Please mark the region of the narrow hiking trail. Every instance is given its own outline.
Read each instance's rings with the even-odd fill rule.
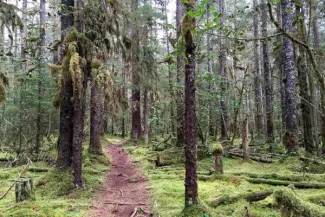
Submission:
[[[89,215],[89,217],[146,217],[151,216],[150,197],[150,190],[148,186],[147,178],[143,176],[135,163],[133,163],[129,156],[125,152],[122,145],[115,145],[111,144],[106,149],[111,161],[111,170],[106,177],[104,184],[93,199],[92,203],[94,210]]]

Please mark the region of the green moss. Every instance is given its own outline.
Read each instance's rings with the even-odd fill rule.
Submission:
[[[282,188],[280,189],[275,191],[274,194],[275,200],[277,203],[281,208],[282,215],[285,217],[289,217],[293,216],[298,217],[324,217],[325,215],[325,211],[314,205],[302,200],[291,190],[287,188]]]
[[[209,217],[212,215],[209,212],[207,207],[203,205],[199,204],[200,205],[195,205],[188,207],[184,208],[180,215],[177,216],[180,217]]]
[[[214,153],[218,153],[222,154],[223,152],[223,148],[221,144],[219,143],[215,143],[214,145],[213,143],[212,149]]]
[[[28,171],[25,176],[30,177],[34,177],[35,181],[35,187],[36,201],[26,201],[19,203],[15,203],[14,191],[11,191],[5,199],[0,201],[0,216],[7,217],[33,216],[50,217],[79,217],[86,216],[90,209],[90,201],[93,195],[100,186],[104,183],[104,179],[108,169],[109,169],[109,161],[105,154],[99,156],[88,153],[87,149],[84,149],[83,158],[83,176],[85,183],[85,188],[76,190],[73,185],[73,176],[71,170],[60,170],[55,168],[51,168],[45,163],[34,163],[32,168],[49,169],[48,173],[41,173]],[[0,171],[0,175],[7,179],[7,181],[0,179],[0,192],[5,192],[13,181],[16,179],[18,172],[24,167],[15,167]],[[88,145],[88,141],[85,141],[84,146]]]

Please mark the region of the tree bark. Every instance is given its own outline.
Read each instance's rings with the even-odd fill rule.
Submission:
[[[254,83],[255,93],[255,121],[257,136],[260,137],[263,132],[264,123],[263,125],[262,105],[263,107],[262,100],[261,79],[260,58],[260,49],[259,40],[254,40],[254,53],[255,73]],[[257,4],[257,0],[253,0],[253,6],[254,14],[255,16],[253,20],[254,32],[254,38],[258,38],[259,36],[259,8]]]
[[[177,109],[177,146],[179,147],[183,146],[185,142],[184,139],[184,92],[183,94],[184,88],[183,90],[184,82],[183,73],[184,69],[183,56],[181,55],[181,51],[182,49],[180,44],[177,44],[177,47],[179,55],[177,55],[177,85],[178,83],[177,90],[177,95],[176,99]],[[181,21],[184,14],[184,6],[181,0],[177,0],[176,5],[176,20],[177,34],[177,38],[179,39],[181,35]]]
[[[60,97],[61,95],[60,108],[60,124],[58,144],[58,153],[57,166],[61,168],[66,168],[71,166],[72,162],[72,151],[73,129],[73,122],[74,110],[73,103],[70,101],[73,97],[73,89],[72,80],[71,76],[67,76],[65,80],[64,78],[61,83],[61,90]],[[61,17],[61,40],[64,40],[67,32],[74,24],[74,15],[73,11],[74,5],[74,0],[62,0],[61,3],[63,9]],[[64,69],[63,67],[62,71],[69,71],[69,68]]]
[[[185,68],[185,133],[185,177],[185,206],[187,207],[198,203],[198,196],[197,173],[197,158],[196,135],[196,119],[195,90],[195,81],[196,59],[195,50],[196,46],[194,42],[195,37],[193,33],[196,27],[196,22],[195,18],[190,16],[186,14],[183,18],[181,27],[182,29],[182,38],[184,43],[185,55],[186,59]],[[186,12],[194,11],[195,7],[195,0],[190,0],[185,4]]]
[[[37,121],[36,125],[37,127],[36,140],[36,144],[35,151],[37,155],[39,154],[41,145],[42,136],[43,136],[41,124],[42,118],[42,108],[43,88],[44,90],[43,83],[44,65],[45,47],[45,43],[46,43],[45,39],[46,17],[46,1],[44,0],[40,0],[40,9],[39,13],[40,17],[40,26],[39,39],[40,37],[39,44],[39,64],[38,85],[38,104]]]
[[[139,48],[139,31],[137,27],[138,26],[134,26],[131,31],[131,37],[132,41],[131,50],[131,57],[132,83],[133,85],[131,101],[132,101],[132,109],[131,107],[132,114],[132,122],[131,137],[135,144],[136,142],[137,144],[139,137],[140,139],[141,131],[141,121],[140,100],[140,82],[139,59],[139,53],[140,55]],[[138,0],[132,0],[131,7],[132,11],[134,12],[138,10]]]
[[[309,92],[308,83],[308,77],[306,57],[306,51],[303,46],[299,46],[298,53],[297,65],[298,71],[298,77],[300,89],[301,103],[302,116],[303,126],[304,142],[305,150],[310,153],[312,153],[314,149],[313,145],[312,134],[313,136],[312,129],[313,126],[312,121],[312,111]],[[302,3],[301,0],[295,1],[297,18],[298,34],[298,38],[305,43],[307,43],[307,38],[304,14],[301,7]]]
[[[226,46],[223,38],[219,36],[219,45],[220,49],[219,56],[219,67],[221,79],[220,89],[221,93],[220,105],[221,109],[220,124],[221,122],[221,139],[228,139],[228,110],[226,100],[227,82],[226,59]],[[218,0],[219,8],[219,12],[221,15],[219,22],[221,31],[222,31],[224,27],[225,15],[225,4],[224,0]]]
[[[243,155],[244,159],[248,159],[249,158],[248,153],[248,132],[249,134],[248,129],[248,120],[246,117],[243,123],[242,140]]]
[[[266,120],[266,132],[267,142],[272,143],[274,142],[274,132],[273,111],[273,91],[270,67],[269,48],[267,39],[262,41],[263,53],[263,66],[264,72],[265,94],[265,98]],[[262,35],[263,39],[268,37],[267,25],[268,17],[267,12],[268,12],[266,0],[261,0],[262,10],[261,16],[262,20]]]
[[[90,145],[89,150],[91,153],[98,154],[102,154],[101,138],[101,134],[103,121],[104,98],[103,87],[100,81],[96,79],[96,76],[92,76],[91,97],[91,103],[90,108],[91,106],[90,117]]]
[[[206,41],[207,47],[207,56],[208,54],[207,63],[207,70],[209,74],[213,77],[212,60],[211,52],[212,48],[211,43],[211,33],[208,29],[206,38],[207,37]],[[214,106],[213,100],[209,99],[208,103],[209,109],[208,107],[209,111],[208,117],[209,117],[208,121],[209,127],[208,125],[209,134],[212,138],[213,137],[215,132],[214,127],[215,122],[213,112],[214,114],[213,104]],[[208,2],[206,8],[207,6],[207,22],[210,22],[210,14],[211,4],[212,3]],[[212,86],[213,88],[212,82],[209,82],[208,90],[211,94],[213,90]]]
[[[283,38],[283,70],[285,77],[285,90],[286,112],[286,132],[283,138],[283,142],[287,149],[288,153],[296,153],[299,147],[298,145],[297,130],[296,106],[295,91],[295,83],[294,60],[294,49],[292,40],[285,36]],[[283,29],[287,32],[292,32],[292,14],[293,8],[291,0],[281,0],[282,12],[282,23]]]
[[[310,15],[312,19],[313,44],[314,48],[317,49],[320,47],[320,43],[319,28],[318,21],[316,13],[317,5],[317,1],[315,0],[311,0],[311,6],[310,4],[311,9],[311,13]],[[314,106],[313,111],[315,140],[318,154],[320,153],[319,146],[318,131],[317,112],[315,107]],[[321,136],[322,140],[323,148],[322,152],[325,153],[325,117],[324,115],[320,115],[321,119]],[[325,104],[324,100],[321,100],[321,114],[325,114]],[[316,97],[315,95],[316,93],[312,94],[312,88],[313,86],[311,86],[311,93],[315,103]],[[324,94],[321,90],[320,92],[321,96],[321,99],[325,98]],[[317,63],[319,64],[319,58],[316,58]],[[316,106],[316,103],[312,104]],[[311,81],[311,85],[314,83],[312,82]]]

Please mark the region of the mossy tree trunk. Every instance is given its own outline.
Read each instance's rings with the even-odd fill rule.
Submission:
[[[62,71],[67,73],[66,77],[61,82],[61,89],[60,96],[61,100],[60,103],[60,124],[58,144],[58,155],[57,166],[61,168],[66,168],[71,166],[72,160],[72,151],[73,129],[73,123],[74,109],[73,104],[71,100],[73,97],[73,88],[72,79],[70,75],[68,75],[69,67],[65,68],[63,67]],[[60,5],[63,5],[63,12],[61,18],[61,40],[64,40],[67,32],[74,24],[74,15],[73,11],[74,5],[74,0],[62,0]]]
[[[263,40],[262,42],[263,54],[263,63],[264,75],[265,95],[265,99],[266,121],[266,132],[267,142],[272,143],[273,143],[275,138],[274,135],[273,109],[273,84],[271,76],[270,66],[269,49],[268,41],[267,40]],[[262,20],[262,37],[264,38],[268,38],[267,23],[268,19],[267,6],[266,0],[261,0],[262,8],[261,18]]]
[[[178,86],[176,91],[177,93],[176,99],[177,125],[177,146],[180,147],[184,145],[184,104],[183,97],[184,99],[183,86],[184,79],[183,77],[184,63],[182,55],[177,55],[177,74],[176,78]],[[184,14],[184,6],[181,0],[177,0],[176,3],[176,20],[177,34],[177,38],[180,38],[181,34],[181,21]],[[179,42],[177,45],[177,49],[181,51],[181,46]]]
[[[103,116],[104,102],[104,93],[103,86],[100,80],[96,79],[97,75],[92,75],[91,78],[92,80],[91,85],[92,83],[91,90],[91,103],[90,108],[91,106],[90,117],[90,145],[89,150],[91,153],[98,154],[102,154],[101,138],[101,134],[104,115]]]
[[[134,142],[137,143],[141,135],[141,121],[140,98],[140,85],[139,56],[140,52],[139,43],[139,32],[138,27],[139,26],[135,25],[132,27],[131,34],[131,38],[132,42],[131,49],[131,64],[132,84],[133,84],[131,100],[132,102],[131,108],[132,114],[132,122],[131,137]],[[131,10],[135,13],[138,9],[138,0],[132,0],[131,6]]]
[[[227,80],[226,59],[226,46],[223,37],[219,37],[219,45],[220,49],[219,56],[219,65],[221,80],[220,88],[221,94],[220,104],[221,110],[220,120],[221,126],[221,139],[228,139],[228,107],[226,101],[227,84]],[[224,0],[218,0],[219,9],[219,13],[221,14],[219,21],[221,31],[222,31],[224,27],[225,15],[225,4]]]
[[[296,153],[299,147],[298,145],[297,126],[296,102],[295,95],[295,82],[294,59],[294,49],[293,42],[287,37],[283,35],[283,48],[282,52],[283,56],[283,71],[285,78],[285,91],[286,113],[286,117],[285,121],[286,125],[286,132],[283,138],[284,145],[286,146],[288,153]],[[292,16],[293,6],[291,0],[281,0],[282,12],[282,23],[283,29],[287,32],[292,32],[292,20],[293,22]]]
[[[197,173],[197,158],[196,135],[196,119],[195,88],[196,57],[195,52],[196,46],[194,41],[195,37],[194,33],[196,26],[196,22],[195,17],[192,17],[187,14],[185,14],[182,21],[181,28],[182,39],[185,46],[185,56],[186,60],[185,67],[185,120],[184,124],[185,130],[185,171],[186,169],[185,178],[185,206],[187,207],[198,203],[198,196]],[[184,3],[187,12],[194,11],[196,0],[191,0]]]
[[[255,74],[254,80],[255,102],[255,124],[257,136],[258,138],[264,133],[263,130],[264,127],[262,109],[263,104],[262,101],[261,77],[260,58],[260,41],[258,40],[254,40],[254,52]],[[257,38],[259,37],[259,7],[257,3],[257,0],[253,0],[254,20],[253,18],[254,33],[254,37]]]
[[[301,103],[302,116],[303,126],[304,144],[306,152],[312,153],[314,149],[313,147],[313,143],[312,134],[313,136],[312,127],[313,127],[312,120],[312,111],[310,98],[308,84],[308,72],[306,59],[307,59],[306,55],[306,51],[303,46],[299,46],[298,53],[297,63],[298,73],[298,77],[300,89]],[[296,9],[298,29],[298,36],[303,43],[307,43],[307,37],[305,28],[305,19],[302,7],[301,8],[302,2],[297,0],[295,3]]]
[[[40,38],[38,46],[39,46],[39,63],[38,84],[38,105],[37,120],[36,127],[37,125],[36,138],[36,144],[35,151],[37,155],[39,154],[41,145],[42,136],[43,136],[41,123],[42,121],[42,101],[44,89],[43,82],[43,76],[45,72],[44,68],[45,58],[44,60],[45,54],[45,46],[46,40],[45,38],[46,34],[45,30],[46,26],[46,4],[45,0],[40,0],[40,11],[39,9],[40,21],[39,38]]]

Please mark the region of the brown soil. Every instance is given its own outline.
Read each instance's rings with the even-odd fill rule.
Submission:
[[[131,160],[125,152],[122,145],[109,145],[106,150],[111,160],[111,170],[105,179],[105,182],[102,188],[97,193],[92,202],[94,209],[94,211],[89,214],[89,217],[141,217],[146,217],[151,216],[150,201],[150,190],[148,187],[148,183],[147,178],[143,176],[138,168],[139,165]],[[137,209],[137,214],[133,215]]]

